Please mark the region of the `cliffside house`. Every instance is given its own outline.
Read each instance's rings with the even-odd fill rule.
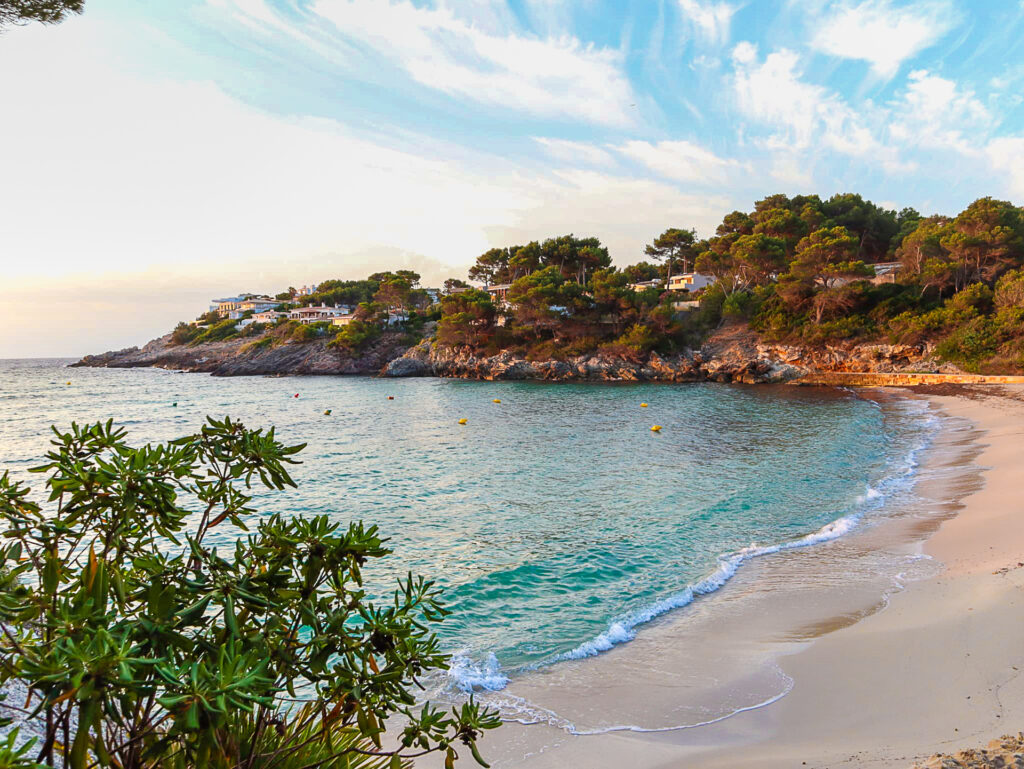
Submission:
[[[674,291],[684,291],[695,292],[712,285],[715,281],[715,277],[692,272],[672,276],[668,283],[667,290]]]
[[[324,321],[333,322],[333,319],[339,317],[350,314],[352,308],[341,306],[329,307],[325,305],[317,306],[301,307],[289,311],[289,318],[304,324],[314,323]]]
[[[332,325],[342,327],[349,325],[355,320],[355,313],[349,313],[334,317],[331,320]]]
[[[319,284],[314,284],[307,286],[305,285],[300,288],[296,290],[296,296],[306,296],[311,295],[316,292]]]
[[[672,304],[673,309],[677,312],[690,312],[699,309],[701,303],[699,299],[697,300],[674,301]]]
[[[660,279],[653,279],[655,280],[640,281],[629,285],[630,289],[636,292],[641,292],[648,289],[661,289],[664,285],[664,281]]]
[[[898,273],[902,267],[902,262],[880,262],[869,265],[874,269],[875,275],[871,280],[872,283],[877,285],[885,283],[895,283]]]
[[[505,283],[488,286],[486,290],[490,295],[493,302],[500,307],[506,307],[509,303],[507,298],[511,284]]]
[[[215,311],[223,318],[230,318],[232,312],[242,312],[249,311],[258,312],[275,308],[279,305],[280,301],[264,295],[245,293],[237,296],[211,300],[210,310]]]
[[[267,324],[268,323],[276,323],[280,318],[289,316],[287,312],[272,310],[267,310],[263,311],[257,312],[252,316],[255,322]]]

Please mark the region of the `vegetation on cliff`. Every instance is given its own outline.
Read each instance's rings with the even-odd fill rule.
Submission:
[[[530,360],[561,360],[598,353],[640,362],[653,352],[670,355],[694,347],[725,320],[745,323],[767,341],[814,347],[835,343],[933,344],[939,357],[971,371],[1003,372],[1024,371],[1024,211],[1010,203],[987,198],[977,200],[956,216],[923,216],[913,209],[888,210],[852,193],[830,197],[773,195],[757,201],[750,212],[728,213],[711,237],[700,239],[692,229],[669,227],[646,246],[643,261],[617,268],[607,248],[597,238],[566,235],[486,251],[477,258],[466,276],[484,289],[452,277],[440,293],[419,287],[420,276],[409,270],[376,273],[361,281],[326,280],[311,295],[297,296],[292,288],[278,295],[284,308],[342,304],[356,309],[345,327],[326,322],[305,324],[283,317],[271,325],[237,323],[208,312],[197,324],[179,324],[171,336],[171,345],[198,345],[213,341],[252,337],[242,349],[251,354],[281,344],[324,339],[335,353],[355,358],[389,330],[412,346],[421,338],[424,322],[438,320],[437,345],[487,356],[506,351]],[[696,272],[692,290],[681,280]]]
[[[489,354],[506,348],[531,358],[555,358],[603,350],[627,356],[670,351],[695,342],[725,319],[744,321],[770,341],[813,345],[841,342],[936,343],[939,355],[970,370],[1024,370],[1024,275],[1024,212],[1009,202],[979,198],[956,217],[922,216],[914,209],[887,210],[855,194],[789,197],[780,193],[756,202],[752,211],[728,213],[711,238],[698,239],[692,229],[670,228],[653,240],[644,253],[658,263],[644,261],[618,269],[611,266],[608,252],[596,239],[568,236],[485,252],[468,273],[472,279],[511,284],[499,305],[486,292],[472,291],[443,298],[438,343]],[[667,290],[666,281],[674,274],[692,269],[715,280],[711,286],[693,294]]]
[[[499,725],[495,716],[470,702],[450,714],[415,704],[418,679],[448,666],[433,629],[448,613],[433,582],[410,575],[379,603],[372,601],[363,578],[372,562],[390,554],[377,528],[357,521],[343,526],[325,516],[257,515],[252,485],[280,492],[295,484],[286,470],[303,446],[283,446],[271,431],[250,430],[234,420],[211,420],[198,432],[164,444],[133,447],[111,422],[57,431],[44,465],[48,505],[35,502],[24,485],[0,475],[0,515],[6,532],[0,556],[0,682],[19,681],[29,690],[29,700],[0,703],[7,712],[25,712],[45,722],[44,739],[29,752],[0,741],[0,765],[181,769],[296,769],[300,767],[403,767],[416,756],[439,751],[450,765],[462,752],[480,760],[475,743],[482,731]],[[385,737],[385,725],[405,727]]]

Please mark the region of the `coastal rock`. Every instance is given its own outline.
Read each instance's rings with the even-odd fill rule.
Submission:
[[[271,340],[270,344],[262,344],[267,335],[206,343],[196,346],[172,344],[170,334],[152,341],[140,349],[134,348],[86,357],[72,366],[121,368],[152,367],[192,372],[205,372],[216,376],[376,374],[388,363],[404,354],[410,348],[405,335],[393,332],[384,334],[356,356],[328,346],[326,338],[305,342]]]
[[[425,377],[434,375],[433,367],[430,359],[431,351],[431,344],[427,339],[406,351],[402,356],[387,362],[382,371],[382,375],[388,377]]]
[[[303,342],[267,340],[266,336],[207,343],[195,347],[171,344],[170,334],[141,347],[87,356],[73,366],[122,367],[149,366],[210,373],[218,376],[352,374],[410,377],[434,376],[465,379],[618,382],[683,382],[706,381],[749,384],[784,384],[815,373],[832,372],[899,373],[924,372],[958,373],[955,367],[934,362],[934,349],[926,345],[785,345],[766,342],[744,324],[728,324],[711,334],[699,350],[686,350],[674,355],[597,352],[563,359],[532,360],[510,350],[484,356],[471,349],[440,347],[431,338],[436,324],[425,325],[425,339],[410,347],[407,335],[389,331],[356,356],[328,346],[325,339]]]

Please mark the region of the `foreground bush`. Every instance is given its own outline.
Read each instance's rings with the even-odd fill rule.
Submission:
[[[16,710],[22,705],[46,725],[46,738],[30,755],[0,744],[0,764],[13,767],[62,764],[74,768],[251,768],[401,766],[410,758],[440,750],[451,764],[463,748],[479,760],[475,743],[482,730],[498,726],[497,718],[470,702],[449,716],[429,706],[412,712],[416,679],[448,666],[431,626],[447,614],[431,581],[409,576],[382,606],[367,600],[361,573],[369,561],[389,554],[376,528],[354,522],[343,528],[325,516],[255,516],[252,484],[279,491],[295,485],[286,469],[302,446],[285,447],[271,431],[251,430],[229,419],[210,420],[199,432],[165,444],[132,447],[111,423],[57,430],[46,463],[33,471],[47,474],[48,505],[35,503],[24,485],[0,475],[0,515],[5,543],[0,550],[0,681],[20,680],[32,693],[28,703],[0,703]],[[388,740],[383,730],[401,718],[405,730]]]

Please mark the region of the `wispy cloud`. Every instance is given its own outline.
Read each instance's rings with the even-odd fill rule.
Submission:
[[[726,181],[730,173],[740,168],[741,164],[736,160],[721,158],[712,152],[689,141],[663,141],[655,143],[635,140],[616,148],[620,153],[642,164],[655,173],[677,181],[701,183],[722,183]]]
[[[895,139],[920,147],[955,150],[966,155],[980,151],[980,139],[990,133],[996,126],[996,119],[982,102],[970,91],[965,90],[952,80],[921,70],[910,72],[903,97],[894,105],[890,133]]]
[[[539,145],[552,157],[559,160],[575,164],[605,166],[613,164],[615,159],[605,150],[587,142],[541,137],[534,137],[534,141]]]
[[[813,48],[823,53],[844,58],[867,61],[878,76],[889,78],[896,74],[901,64],[936,42],[957,24],[958,15],[950,0],[921,0],[898,6],[887,0],[861,0],[861,2],[841,2],[834,5],[822,15],[812,17],[812,25],[816,28],[810,42]]]
[[[569,35],[542,38],[511,31],[504,34],[485,30],[446,7],[431,8],[414,6],[411,2],[384,0],[317,0],[312,6],[314,13],[333,22],[341,35],[357,41],[405,70],[418,84],[456,96],[514,112],[623,127],[632,122],[628,106],[635,100],[618,50],[586,44]]]
[[[733,49],[734,76],[733,83],[737,109],[752,121],[754,130],[769,131],[768,136],[762,138],[761,145],[770,149],[783,149],[788,152],[829,150],[853,157],[867,158],[878,162],[891,171],[906,170],[911,166],[900,160],[895,149],[882,143],[874,126],[878,119],[872,105],[861,105],[856,109],[835,92],[804,79],[799,55],[792,50],[782,49],[769,54],[761,61],[755,46],[743,41]]]
[[[729,41],[731,21],[736,9],[730,4],[717,0],[678,0],[681,11],[705,41],[715,44],[725,44]]]

